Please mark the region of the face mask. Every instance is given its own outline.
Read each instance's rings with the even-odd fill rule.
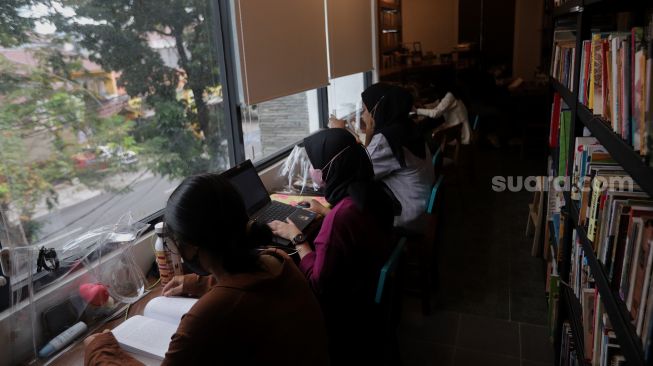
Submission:
[[[172,253],[179,255],[182,259],[187,268],[193,272],[201,276],[205,276],[210,275],[210,272],[205,271],[202,267],[199,260],[199,252],[196,252],[195,256],[191,259],[186,259],[179,248],[179,246],[173,241],[168,239],[164,241],[164,245],[169,248]]]
[[[183,262],[187,267],[189,269],[194,273],[200,276],[207,276],[211,274],[210,272],[205,271],[202,267],[200,263],[199,257],[199,253],[197,252],[192,259],[188,260],[182,255],[181,256],[183,260]]]
[[[318,187],[323,188],[325,184],[322,178],[322,170],[320,169],[315,169],[311,167],[309,170],[309,173],[312,180]]]
[[[336,159],[339,156],[351,146],[347,146],[333,157],[322,169],[314,169],[312,166],[309,170],[309,173],[314,183],[320,187],[324,187],[326,185],[325,181],[329,175],[331,165]],[[323,175],[323,172],[326,168],[326,176]]]

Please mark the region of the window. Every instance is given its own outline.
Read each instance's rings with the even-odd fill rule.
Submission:
[[[319,129],[319,118],[317,90],[308,91],[242,108],[242,125],[246,157],[254,162],[266,157],[298,142],[311,133]]]
[[[332,79],[327,89],[328,97],[329,116],[334,116],[338,119],[345,120],[349,122],[348,128],[357,134],[360,141],[364,141],[364,134],[360,129],[360,121],[362,110],[362,103],[361,94],[365,88],[365,80],[364,73],[360,73]]]
[[[156,1],[73,0],[64,2],[34,2],[34,6],[10,5],[9,23],[0,20],[0,241],[4,247],[40,243],[55,248],[92,227],[116,222],[125,212],[131,211],[136,219],[141,219],[162,209],[168,196],[183,177],[199,172],[224,170],[229,167],[229,153],[218,58],[220,50],[214,42],[210,1],[175,1],[163,7]],[[262,127],[278,122],[266,118],[274,114],[261,106]],[[261,128],[264,143],[279,144]],[[304,97],[303,113],[307,114],[309,97]]]
[[[364,73],[360,73],[332,79],[328,87],[329,113],[336,116],[338,118],[345,118],[356,112],[356,110],[362,108],[361,101],[361,94],[364,90],[365,86],[364,77]]]

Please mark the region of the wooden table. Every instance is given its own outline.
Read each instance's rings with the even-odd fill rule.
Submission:
[[[125,315],[123,311],[117,318],[108,322],[87,335],[82,337],[72,344],[65,348],[50,360],[46,362],[37,362],[37,365],[67,366],[72,365],[83,365],[84,361],[84,346],[83,341],[88,335],[101,332],[106,329],[113,329],[125,320]],[[162,295],[162,286],[159,284],[140,299],[129,307],[127,317],[135,315],[142,315],[147,303],[154,298]],[[315,198],[322,203],[326,203],[323,197],[307,196],[297,197],[299,196],[277,195],[276,198],[273,194],[273,198],[283,202],[285,201],[289,204],[296,204],[299,200],[306,199]],[[319,216],[304,230],[307,237],[312,241],[315,237],[320,229],[323,217]],[[293,259],[298,262],[299,260],[298,256],[294,254]],[[147,363],[146,360],[141,359],[139,355],[138,359]]]

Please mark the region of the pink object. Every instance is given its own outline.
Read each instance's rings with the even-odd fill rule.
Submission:
[[[79,285],[79,292],[81,297],[88,303],[97,306],[101,306],[107,303],[109,297],[109,293],[106,286],[102,284],[96,283],[87,283]]]

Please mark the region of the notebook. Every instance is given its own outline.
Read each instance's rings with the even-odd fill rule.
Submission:
[[[280,202],[276,201],[272,201],[265,187],[251,161],[248,160],[222,173],[222,176],[228,179],[238,191],[243,199],[249,217],[263,223],[268,223],[275,220],[284,221],[289,218],[294,222],[299,229],[303,231],[317,216],[314,212]],[[274,241],[279,244],[288,245],[289,241],[275,236]]]
[[[144,310],[143,315],[136,315],[131,317],[112,330],[112,332],[120,345],[125,351],[157,360],[163,360],[167,351],[172,336],[177,329],[183,315],[196,303],[197,299],[178,297],[166,297],[160,296],[149,301]]]

